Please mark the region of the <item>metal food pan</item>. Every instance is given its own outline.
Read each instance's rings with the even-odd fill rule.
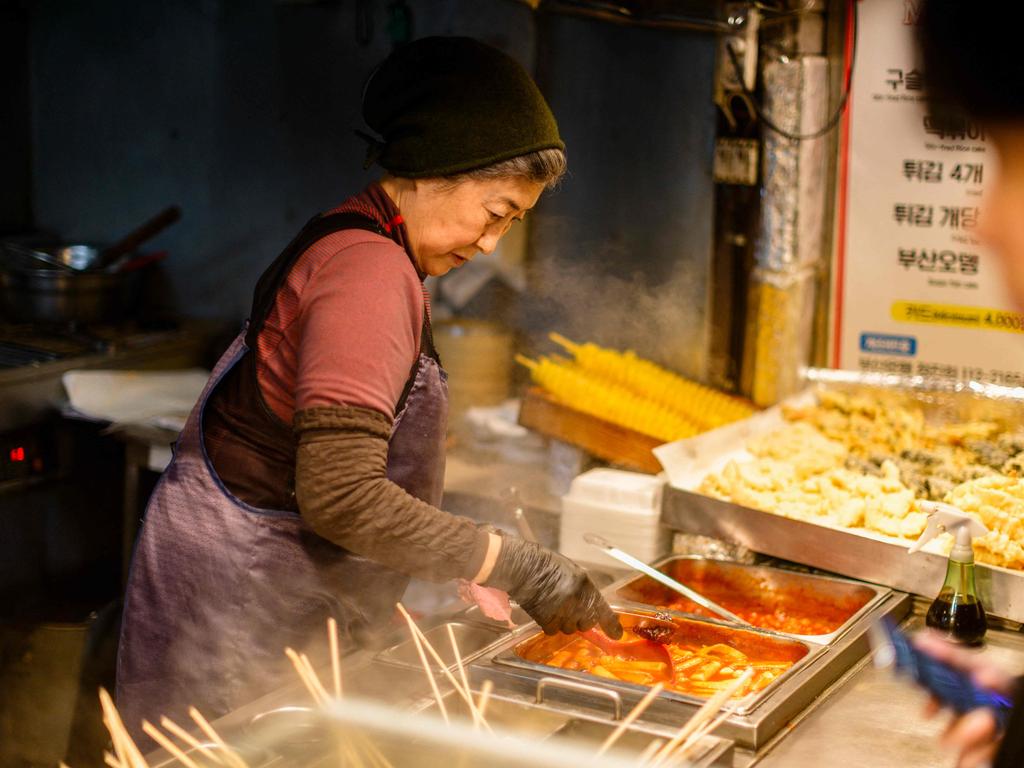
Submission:
[[[452,628],[462,661],[466,664],[476,658],[508,633],[498,625],[463,621],[454,621],[438,625],[424,631],[425,636],[449,669],[457,665],[449,637],[447,627]],[[406,639],[378,653],[374,660],[387,664],[422,669],[421,661],[414,642],[410,636]],[[432,668],[436,670],[441,669],[428,653],[428,660]]]
[[[948,563],[948,556],[926,550],[908,555],[909,541],[889,539],[857,529],[842,529],[784,517],[670,486],[665,488],[662,515],[663,523],[680,532],[707,536],[734,542],[754,551],[931,598],[944,579]],[[976,567],[977,586],[986,610],[993,615],[1024,623],[1024,572],[978,563]]]
[[[429,697],[394,710],[394,716],[387,719],[396,727],[389,732],[364,728],[357,724],[332,719],[331,714],[307,705],[286,704],[252,708],[244,717],[232,716],[232,726],[218,720],[216,727],[252,768],[317,768],[338,764],[338,746],[356,734],[366,737],[393,766],[408,766],[495,765],[494,760],[474,755],[470,744],[462,744],[456,735],[445,745],[429,744],[423,738],[423,728],[408,727],[416,722],[444,732],[435,698]],[[486,711],[486,719],[499,745],[511,736],[533,743],[550,743],[554,752],[570,748],[578,759],[589,758],[596,764],[626,767],[654,738],[667,739],[676,729],[642,723],[631,723],[605,761],[594,758],[597,749],[619,724],[615,721],[511,698],[491,696]],[[733,741],[709,735],[698,743],[689,763],[697,768],[732,768]],[[462,697],[449,689],[442,696],[452,728],[471,729],[471,716]],[[148,763],[156,768],[182,768],[183,764],[160,749],[147,756]],[[184,747],[185,754],[201,765],[208,765],[200,750]],[[361,709],[379,705],[364,700],[346,704]],[[514,752],[507,756],[508,765],[521,765]],[[219,753],[217,745],[204,745]]]
[[[855,622],[852,628],[828,646],[806,643],[811,652],[755,697],[734,702],[745,706],[728,717],[716,733],[746,748],[757,751],[804,710],[819,700],[823,692],[869,652],[866,634],[868,628],[885,615],[898,623],[910,609],[912,601],[907,595],[891,591]],[[498,647],[478,659],[469,669],[474,681],[492,680],[497,694],[532,697],[547,682],[549,690],[544,698],[552,704],[610,719],[616,709],[626,711],[637,704],[649,688],[528,662],[515,655],[515,647],[536,634],[536,627],[525,627],[507,637]],[[661,724],[676,729],[706,701],[662,691],[641,717],[644,724]],[[687,620],[650,610],[619,607],[619,611],[677,620]],[[796,640],[754,630],[733,630],[740,632],[751,631],[788,643]],[[561,636],[566,643],[572,638]]]
[[[685,585],[690,586],[730,609],[730,597],[717,595],[712,590],[702,591],[701,582],[710,578],[726,586],[730,595],[748,596],[755,600],[774,593],[794,614],[825,602],[842,607],[842,619],[830,633],[806,635],[768,627],[758,627],[771,632],[819,644],[831,645],[889,592],[887,588],[830,576],[801,573],[764,565],[750,565],[689,555],[667,556],[652,565]],[[702,618],[716,618],[704,613],[698,614],[668,607],[674,601],[686,599],[666,587],[643,575],[627,577],[610,586],[604,593],[621,603],[656,607],[672,615],[695,616]]]
[[[733,768],[733,742],[712,736],[706,736],[699,741],[687,756],[687,764],[693,768],[701,767],[716,768]],[[552,741],[566,739],[591,745],[596,750],[615,729],[614,724],[574,717],[550,737]],[[623,734],[614,747],[614,751],[639,755],[648,747],[653,739],[658,738],[662,739],[671,738],[671,733],[656,734],[649,730],[637,727],[630,727]]]
[[[460,614],[463,619],[470,622],[484,624],[498,628],[503,632],[531,623],[532,619],[529,616],[520,606],[512,604],[511,609],[510,620],[515,627],[511,627],[507,624],[495,619],[492,619],[483,614],[478,605],[472,605]]]
[[[606,719],[589,716],[571,709],[553,707],[542,704],[544,686],[541,686],[541,703],[494,696],[490,697],[486,710],[486,720],[495,730],[513,732],[532,739],[559,741],[568,740],[588,747],[596,751],[616,728],[623,712],[619,711],[616,718]],[[667,740],[675,733],[673,728],[634,721],[616,742],[616,752],[638,755],[655,739]],[[701,740],[690,756],[690,765],[732,767],[733,742],[714,736],[708,736]],[[448,715],[467,720],[471,718],[464,700],[452,691],[443,696]],[[438,710],[435,701],[431,698],[420,711],[429,712]]]
[[[810,662],[822,649],[799,639],[784,637],[762,630],[741,628],[705,618],[689,618],[648,610],[617,607],[616,611],[624,627],[630,628],[642,621],[646,625],[661,625],[674,632],[681,632],[701,644],[724,643],[746,653],[754,649],[770,647],[780,656],[794,656],[794,663],[775,680],[763,689],[733,702],[734,712],[739,715],[749,714],[769,700],[782,684]],[[577,635],[558,634],[551,636],[536,632],[526,636],[518,635],[515,643],[494,655],[493,663],[515,667],[544,675],[559,676],[589,684],[597,683],[606,689],[628,691],[642,694],[648,690],[647,686],[599,677],[583,671],[568,670],[528,659],[529,655],[550,657],[577,639]],[[695,704],[704,704],[706,698],[665,689],[659,698]]]

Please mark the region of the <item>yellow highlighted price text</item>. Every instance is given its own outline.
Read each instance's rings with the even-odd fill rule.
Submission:
[[[924,302],[899,301],[892,303],[891,314],[893,319],[900,322],[919,323],[991,330],[1005,331],[1015,333],[1024,333],[1024,314],[1016,312],[979,307],[936,304]]]

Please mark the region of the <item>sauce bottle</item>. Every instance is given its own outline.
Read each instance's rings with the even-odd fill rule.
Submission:
[[[988,628],[983,605],[977,593],[972,539],[988,532],[984,525],[954,506],[938,502],[920,502],[919,506],[929,513],[928,523],[925,530],[910,551],[915,552],[940,533],[947,532],[954,536],[954,544],[949,556],[946,574],[941,590],[926,613],[926,624],[944,633],[952,641],[969,645],[980,644]]]

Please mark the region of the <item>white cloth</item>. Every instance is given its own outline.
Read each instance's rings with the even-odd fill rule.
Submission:
[[[209,372],[201,369],[185,369],[166,371],[74,370],[65,373],[62,380],[69,399],[70,415],[117,424],[140,424],[180,430],[209,378]]]

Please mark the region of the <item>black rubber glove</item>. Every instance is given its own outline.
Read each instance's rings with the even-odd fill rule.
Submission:
[[[613,639],[621,638],[623,631],[617,616],[581,567],[569,559],[538,544],[509,536],[502,538],[502,546],[491,574],[483,585],[505,591],[550,635],[560,632],[568,634],[589,629],[599,624],[605,633]]]

